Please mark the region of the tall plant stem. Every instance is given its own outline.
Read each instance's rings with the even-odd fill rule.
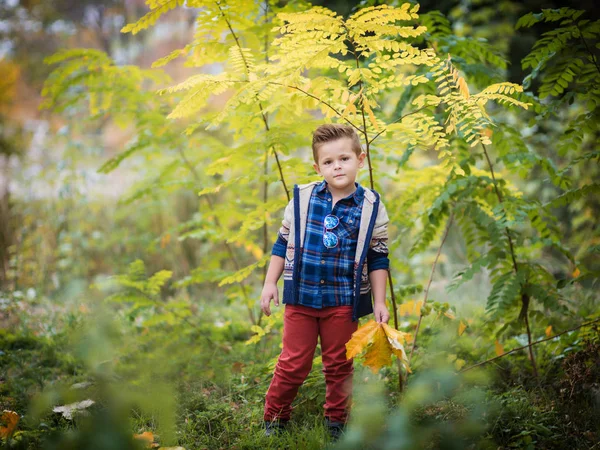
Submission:
[[[520,315],[524,320],[528,337],[528,347],[534,375],[537,380],[538,377],[538,372],[532,345],[531,331],[528,316],[529,297],[525,293],[521,293],[522,308]],[[504,210],[503,196],[498,186],[494,171],[486,146],[482,142],[483,151],[489,167],[494,187],[495,192],[499,202],[502,206]],[[505,226],[505,232],[507,236],[515,275],[519,273],[519,269],[516,258],[514,247],[509,228]]]
[[[374,186],[373,169],[370,152],[371,143],[382,133],[377,134],[373,139],[369,139],[364,106],[364,100],[363,98],[360,104],[363,128],[360,130],[364,136],[369,174],[370,186],[371,190],[374,190]],[[388,277],[388,283],[390,287],[390,292],[394,317],[394,326],[396,330],[398,328],[397,305],[393,285],[393,281],[391,271],[388,269],[387,279]],[[403,392],[403,378],[400,361],[398,361],[398,386],[399,392]],[[354,45],[352,41],[350,40],[354,48],[353,55],[354,53],[357,68],[360,68],[359,58]],[[361,79],[358,86],[361,91],[364,84]]]
[[[447,237],[453,221],[454,212],[449,217],[444,233],[441,243],[439,247],[431,269],[429,280],[424,293],[423,305],[425,305],[427,301],[430,288],[434,275],[436,269],[437,263],[440,257],[442,249]],[[423,317],[424,316],[419,312],[419,317],[416,329],[413,338],[413,342],[409,358],[409,362],[412,360],[413,354],[416,346],[418,334]]]

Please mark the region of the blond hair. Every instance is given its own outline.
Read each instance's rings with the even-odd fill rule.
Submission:
[[[363,152],[358,135],[353,127],[349,125],[333,123],[331,124],[325,124],[318,127],[313,133],[312,146],[314,162],[318,164],[318,150],[322,144],[344,138],[349,138],[352,143],[352,150],[358,157]]]

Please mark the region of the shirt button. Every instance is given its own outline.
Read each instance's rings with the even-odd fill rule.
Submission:
[[[321,264],[325,264],[325,260],[321,260]]]
[[[320,280],[320,283],[323,284],[325,283],[325,280]]]
[[[331,198],[328,198],[327,201],[330,202],[331,202]]]

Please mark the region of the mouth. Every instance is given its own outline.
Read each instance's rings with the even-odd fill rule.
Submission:
[[[337,178],[345,176],[345,174],[337,174],[339,175],[335,175],[334,178]]]

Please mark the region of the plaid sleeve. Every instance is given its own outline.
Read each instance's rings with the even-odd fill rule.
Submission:
[[[367,264],[368,272],[381,269],[389,269],[388,246],[388,230],[387,230],[389,219],[385,206],[381,203],[380,203],[376,220],[367,255]]]
[[[290,224],[292,220],[293,212],[293,200],[291,200],[285,208],[284,217],[282,221],[282,224],[279,230],[277,239],[273,246],[271,254],[279,256],[285,259],[288,238],[290,229]]]

